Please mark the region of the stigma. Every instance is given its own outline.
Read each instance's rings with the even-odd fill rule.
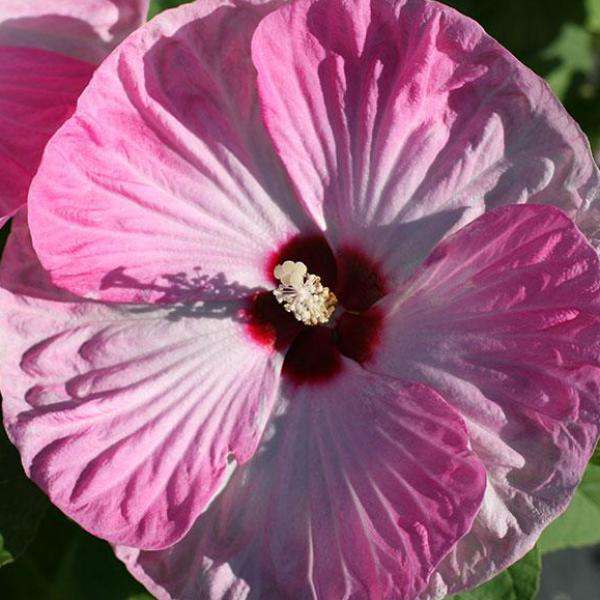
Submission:
[[[309,273],[306,264],[289,260],[275,266],[273,275],[281,283],[273,292],[277,301],[288,312],[292,313],[296,319],[306,325],[313,326],[327,323],[335,311],[337,299],[334,293],[327,287],[322,285],[320,277]]]

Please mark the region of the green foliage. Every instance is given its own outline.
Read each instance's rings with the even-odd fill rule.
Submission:
[[[0,229],[0,257],[1,257],[3,249],[6,243],[10,229],[10,220],[9,223]],[[1,473],[0,476],[1,478]]]
[[[151,0],[150,5],[149,14],[149,18],[153,17],[157,14],[167,9],[172,8],[191,1],[192,0]]]
[[[538,592],[541,572],[541,553],[537,546],[520,560],[490,581],[472,591],[459,594],[447,600],[489,600],[493,599],[504,600],[533,600]]]
[[[539,544],[540,548],[543,553],[569,548],[576,548],[600,543],[600,465],[592,462],[589,466],[577,491],[567,511],[546,529],[540,539]],[[593,460],[598,461],[598,454]]]
[[[582,25],[586,19],[587,12],[584,0],[546,0],[542,3],[538,0],[505,0],[500,2],[496,0],[448,0],[447,3],[479,22],[486,30],[491,35],[510,50],[518,58],[531,66],[540,74],[545,76],[552,65],[539,56],[541,52],[556,40],[565,24],[570,23]]]
[[[587,13],[586,26],[589,31],[596,34],[600,33],[600,0],[586,0],[585,4]]]
[[[8,439],[2,426],[0,424],[0,567],[12,562],[22,554],[36,534],[39,523],[44,514],[48,503],[45,497],[39,490],[26,476],[21,465],[18,453]],[[0,253],[8,234],[9,227],[4,227],[0,232]]]
[[[550,62],[554,62],[557,66],[548,72],[546,78],[556,94],[560,97],[565,97],[574,78],[579,75],[584,75],[592,70],[594,66],[593,53],[593,35],[582,27],[568,22],[563,27],[555,41],[540,53],[540,56]]]
[[[590,461],[591,464],[600,466],[600,442],[595,449]]]
[[[25,476],[16,450],[7,438],[4,429],[0,426],[0,567],[11,562],[22,554],[35,535],[40,521],[47,507],[47,502],[44,496],[32,482]]]
[[[54,508],[50,506],[40,526],[37,537],[20,559],[0,570],[0,597],[18,600],[100,600],[151,600],[151,596],[128,574],[124,566],[114,555],[109,545],[85,532]]]

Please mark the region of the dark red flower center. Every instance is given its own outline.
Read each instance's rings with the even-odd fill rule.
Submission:
[[[285,352],[283,375],[297,383],[328,381],[341,370],[341,354],[361,363],[369,359],[377,342],[381,324],[381,317],[371,306],[386,293],[385,282],[377,265],[360,249],[346,246],[334,255],[323,235],[297,236],[271,256],[266,267],[275,287],[277,282],[272,274],[275,266],[287,260],[304,263],[310,273],[319,275],[323,283],[335,293],[339,301],[338,316],[327,326],[305,326],[282,309],[271,292],[259,292],[252,298],[247,315],[247,330],[254,341]]]

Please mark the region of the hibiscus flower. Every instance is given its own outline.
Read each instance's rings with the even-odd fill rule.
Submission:
[[[5,0],[0,7],[0,147],[0,227],[25,203],[30,182],[38,166],[45,145],[50,137],[72,113],[78,97],[85,87],[96,67],[110,51],[145,20],[149,0]]]
[[[291,4],[228,2],[196,2],[160,16],[128,38],[98,69],[73,114],[50,142],[31,188],[28,223],[22,210],[16,218],[0,273],[2,357],[0,375],[6,427],[29,475],[63,511],[89,531],[112,542],[132,573],[159,598],[287,598],[408,600],[440,597],[483,582],[528,552],[545,526],[566,508],[598,438],[600,419],[600,269],[596,252],[581,231],[593,239],[599,176],[584,136],[542,82],[470,20],[451,9],[427,0],[301,0]]]

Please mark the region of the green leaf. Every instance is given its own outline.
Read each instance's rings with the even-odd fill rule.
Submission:
[[[586,26],[588,30],[594,33],[600,33],[600,0],[585,0],[587,15]]]
[[[538,592],[541,569],[541,554],[537,546],[520,560],[490,581],[472,591],[458,594],[446,600],[533,600]]]
[[[44,495],[38,489],[24,474],[17,452],[8,439],[4,430],[0,424],[0,567],[11,562],[24,552],[27,546],[34,537],[37,531],[39,523],[45,512],[48,502]]]
[[[4,540],[2,535],[0,533],[0,567],[13,561],[13,557],[10,552],[7,551],[4,546]]]
[[[565,24],[583,25],[587,17],[586,8],[583,4],[583,0],[544,0],[543,4],[536,0],[527,1],[519,0],[500,1],[496,0],[448,0],[447,3],[476,20],[494,37],[520,59],[542,76],[547,74],[546,65],[539,55],[540,51],[552,44],[559,36]]]
[[[130,576],[125,567],[114,555],[109,545],[105,542],[89,535],[78,528],[54,578],[54,586],[57,597],[78,600],[132,599],[139,600],[151,600],[151,596],[144,594],[140,585]]]
[[[192,0],[151,0],[150,4],[149,13],[149,19],[152,18],[157,14],[167,9],[176,7],[183,4],[190,2]]]
[[[555,521],[548,526],[542,535],[539,542],[540,548],[543,553],[569,548],[576,548],[600,543],[600,465],[590,463],[567,511]]]
[[[153,600],[141,585],[130,576],[123,563],[116,558],[108,543],[96,538],[84,531],[55,508],[50,507],[40,526],[39,534],[20,559],[0,571],[0,597],[18,600],[32,598],[43,600]]]
[[[10,220],[7,224],[2,227],[0,227],[0,258],[7,241],[10,230]]]
[[[600,442],[596,447],[594,452],[590,460],[591,464],[600,466]]]
[[[558,38],[539,55],[544,59],[556,63],[556,67],[547,74],[546,79],[556,94],[560,97],[564,97],[575,75],[579,73],[586,74],[594,68],[593,45],[593,37],[587,30],[578,25],[569,23],[564,25]]]

